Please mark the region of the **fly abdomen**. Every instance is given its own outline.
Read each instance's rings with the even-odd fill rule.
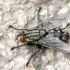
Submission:
[[[60,30],[51,29],[53,30],[49,30],[48,33],[49,34],[54,37],[56,37],[65,42],[67,42],[69,38],[69,34],[67,32],[63,32],[63,31],[59,29]]]
[[[58,37],[58,39],[61,35],[61,31],[59,30],[53,30],[55,29],[48,31],[48,34],[53,35],[51,36]]]
[[[69,38],[69,34],[66,32],[62,32],[62,34],[60,38],[62,41],[67,42]]]

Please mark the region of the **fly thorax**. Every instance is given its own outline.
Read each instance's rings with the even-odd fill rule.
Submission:
[[[41,37],[45,35],[45,30],[40,29],[42,30],[34,29],[32,30],[28,30],[26,33],[25,39],[27,42],[31,42],[39,40],[40,38]]]

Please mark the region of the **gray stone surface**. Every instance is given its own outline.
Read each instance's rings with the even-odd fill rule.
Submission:
[[[39,23],[38,19],[37,18],[38,15],[37,15],[39,7],[42,7],[42,10],[40,12],[40,18],[43,22],[44,23],[51,22],[55,24],[56,26],[58,22],[60,25],[61,23],[61,28],[64,28],[69,22],[70,24],[70,0],[0,0],[0,70],[70,70],[70,54],[64,54],[64,53],[49,49],[46,49],[46,48],[42,50],[33,57],[30,62],[28,67],[26,67],[26,64],[28,60],[34,51],[35,52],[37,50],[37,46],[35,45],[31,45],[33,46],[26,45],[17,49],[16,49],[12,51],[10,49],[11,47],[16,46],[17,46],[17,41],[15,40],[16,36],[20,33],[19,32],[18,30],[15,30],[11,28],[9,28],[9,25],[11,25],[17,28],[30,28],[28,29],[36,27]],[[18,45],[23,44],[19,42]],[[69,33],[70,33],[69,29],[67,29]]]

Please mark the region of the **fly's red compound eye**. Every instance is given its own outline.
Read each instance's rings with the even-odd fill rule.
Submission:
[[[20,38],[18,38],[20,42],[24,42],[25,40],[24,41],[24,36],[22,35],[20,36],[18,37]],[[22,30],[21,29],[20,34],[24,34],[24,31]]]
[[[23,36],[19,36],[19,38],[18,38],[20,42],[24,42],[25,40],[24,36],[22,35]]]

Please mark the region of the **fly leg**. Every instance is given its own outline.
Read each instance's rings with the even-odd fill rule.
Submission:
[[[37,28],[40,26],[43,26],[44,23],[43,22],[39,17],[40,17],[39,14],[42,8],[40,7],[39,7],[38,12],[37,16],[38,14],[37,18],[39,22],[38,26],[34,27]]]
[[[67,24],[65,28],[61,29],[63,30],[69,26],[70,24]]]
[[[37,16],[38,20],[42,23],[40,24],[43,24],[42,20],[39,18],[40,17],[39,14],[40,10],[41,12],[41,7],[39,7],[38,13],[38,18]]]
[[[38,50],[32,54],[26,65],[27,67],[29,63],[33,56],[37,54],[41,49]]]
[[[15,47],[12,47],[11,50],[14,50],[15,49],[23,46],[27,44],[23,44]]]
[[[39,18],[41,16],[39,14],[42,8],[40,7],[39,6],[38,15],[38,19],[40,22],[42,27],[43,23],[44,24],[42,20]]]
[[[23,29],[19,29],[14,27],[10,25],[9,24],[9,28],[12,28],[18,30],[30,30],[25,28]]]

